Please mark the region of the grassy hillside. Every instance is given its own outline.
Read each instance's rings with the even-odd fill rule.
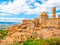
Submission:
[[[8,31],[6,30],[0,30],[0,39],[2,39],[7,35]]]

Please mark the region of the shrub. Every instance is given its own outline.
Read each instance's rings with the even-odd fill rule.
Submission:
[[[52,38],[50,39],[45,39],[33,40],[28,40],[24,42],[21,44],[22,43],[12,44],[15,45],[60,45],[60,38]]]

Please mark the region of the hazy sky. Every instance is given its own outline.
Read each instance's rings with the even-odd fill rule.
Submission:
[[[0,22],[17,22],[15,21],[20,22],[24,19],[33,19],[38,17],[41,13],[41,12],[46,11],[49,16],[51,17],[52,13],[51,9],[53,8],[51,7],[56,7],[56,14],[59,15],[60,13],[60,0],[0,0]]]

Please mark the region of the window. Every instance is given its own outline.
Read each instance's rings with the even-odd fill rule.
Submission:
[[[60,29],[60,27],[57,28]]]
[[[53,32],[52,31],[52,36],[56,36],[57,35]]]
[[[26,29],[28,27],[23,27],[23,29]]]
[[[22,32],[22,30],[18,31],[21,32]]]
[[[19,35],[18,38],[19,40]]]
[[[17,36],[15,36],[15,39],[17,39]]]
[[[30,36],[31,38],[33,37],[31,36]]]

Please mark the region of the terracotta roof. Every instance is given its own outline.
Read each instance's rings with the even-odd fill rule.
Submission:
[[[47,15],[47,13],[46,12],[42,12],[41,15]]]

